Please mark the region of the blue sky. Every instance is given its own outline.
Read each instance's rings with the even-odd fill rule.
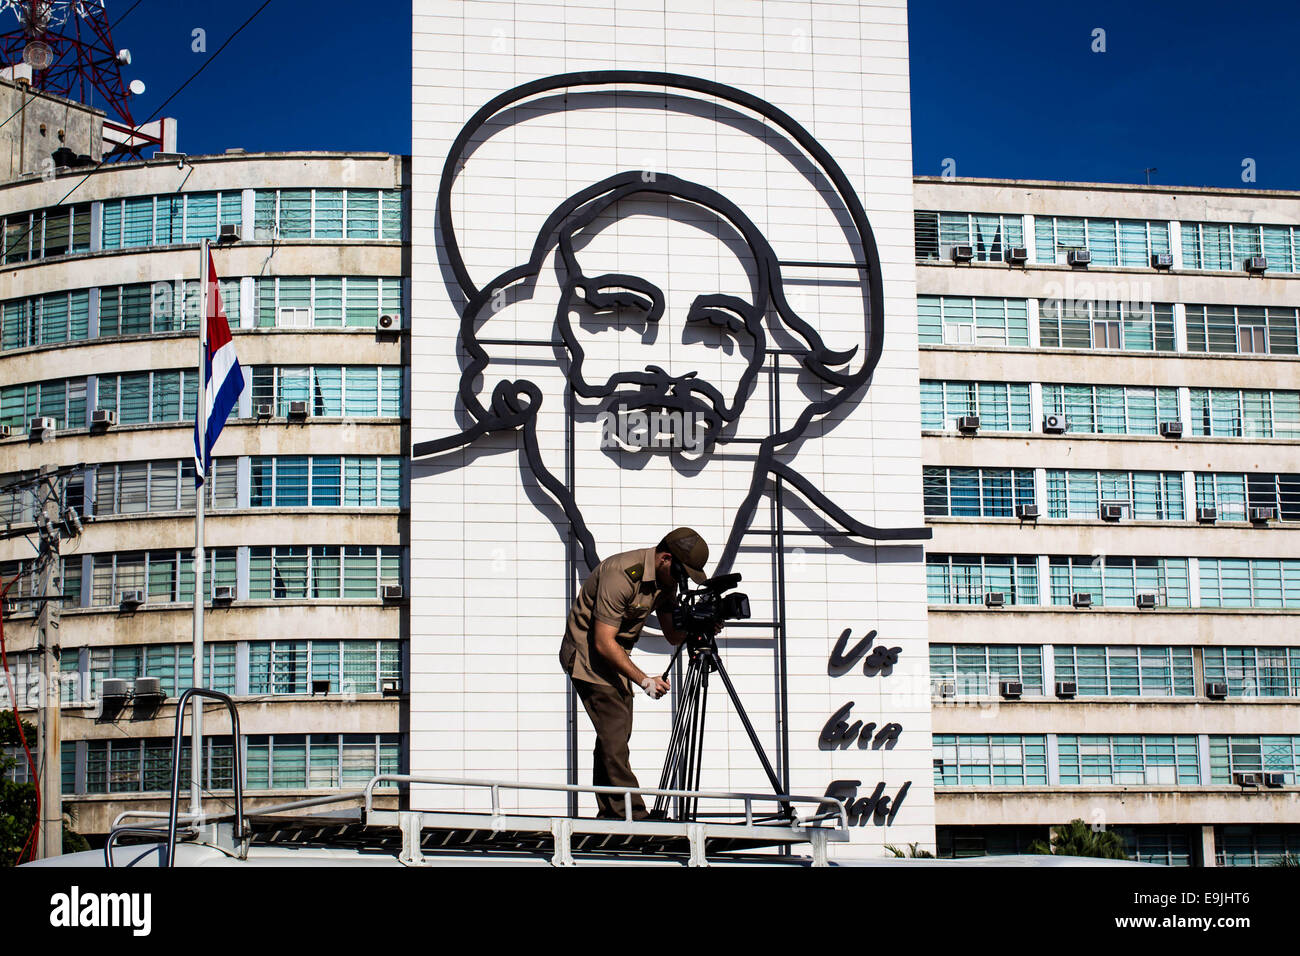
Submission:
[[[910,4],[914,161],[917,174],[940,174],[946,159],[954,160],[956,175],[1143,183],[1145,167],[1157,167],[1153,183],[1300,189],[1300,6],[1291,0],[1226,3],[1207,0],[1094,0],[1073,4],[1044,0],[999,0],[995,3],[913,0]],[[410,1],[272,0],[270,6],[165,111],[179,119],[181,148],[195,154],[239,146],[249,149],[410,149]],[[206,54],[192,52],[192,30],[204,28],[208,52],[214,51],[262,1],[178,2],[143,0],[113,31],[118,45],[132,48],[135,59],[125,76],[143,79],[149,89],[136,102],[137,120],[149,114],[201,64]],[[134,0],[109,0],[110,18],[120,17]],[[1255,160],[1256,183],[1242,182],[1242,162]],[[1092,52],[1095,29],[1105,30],[1106,52]]]

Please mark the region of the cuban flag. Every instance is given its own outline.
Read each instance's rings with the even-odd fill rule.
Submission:
[[[232,338],[220,295],[214,262],[209,250],[208,261],[208,283],[206,319],[207,345],[205,360],[203,402],[196,417],[195,436],[195,477],[196,487],[202,486],[211,461],[212,450],[228,416],[236,404],[245,386],[245,379],[235,354]]]

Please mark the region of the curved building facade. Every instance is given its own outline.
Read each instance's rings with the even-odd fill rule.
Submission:
[[[172,707],[153,717],[129,706],[115,721],[97,720],[102,680],[157,677],[167,699],[191,684],[194,518],[193,451],[200,239],[211,239],[221,295],[247,385],[217,444],[206,499],[207,684],[240,700],[248,796],[254,807],[350,786],[404,765],[400,710],[405,674],[406,489],[402,452],[407,425],[405,160],[386,154],[247,154],[233,150],[226,155],[128,163],[19,178],[0,186],[5,238],[0,286],[0,425],[0,480],[5,527],[15,531],[35,521],[34,472],[55,465],[60,505],[81,515],[81,534],[61,541],[59,639],[61,646],[63,792],[82,832],[102,835],[122,808],[159,808],[170,783]],[[43,686],[34,649],[39,602],[30,534],[0,541],[0,574],[18,579],[8,595],[6,637],[20,705],[35,705]],[[231,745],[228,720],[210,710],[206,788],[218,793],[230,789]]]

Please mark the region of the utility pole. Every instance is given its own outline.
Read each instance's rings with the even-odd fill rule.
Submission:
[[[62,772],[60,718],[61,694],[61,644],[59,632],[62,595],[60,560],[60,485],[53,466],[43,465],[37,478],[36,519],[40,544],[36,568],[36,593],[40,606],[36,621],[42,687],[40,714],[40,858],[49,858],[61,855],[63,822],[61,791]]]

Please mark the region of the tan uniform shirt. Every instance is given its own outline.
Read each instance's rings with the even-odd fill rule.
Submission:
[[[616,670],[596,648],[594,630],[597,620],[612,625],[617,629],[616,641],[628,651],[634,646],[651,611],[669,613],[669,592],[658,584],[654,569],[655,551],[653,547],[616,554],[604,560],[590,573],[576,597],[568,617],[559,656],[561,665],[573,678],[614,687],[625,693],[631,693],[631,682]]]

